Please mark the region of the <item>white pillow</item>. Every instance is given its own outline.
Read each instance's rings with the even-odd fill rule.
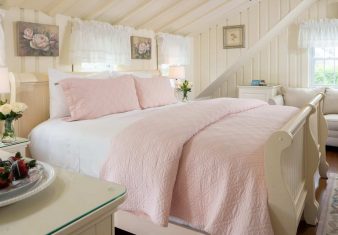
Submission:
[[[326,95],[324,101],[324,111],[323,109],[324,114],[338,114],[338,89],[328,88],[326,90]]]
[[[107,79],[114,76],[114,75],[109,72],[105,72],[87,75],[71,73],[67,73],[54,69],[50,69],[48,70],[49,82],[50,105],[50,118],[52,119],[65,117],[70,116],[70,112],[68,107],[66,103],[65,97],[62,89],[61,86],[57,85],[58,82],[65,79],[74,78],[79,79],[83,78],[90,79]]]
[[[325,91],[325,88],[315,88],[313,89],[309,88],[283,88],[283,95],[285,103],[285,105],[290,106],[299,107],[297,108],[302,108],[306,105],[318,94]]]

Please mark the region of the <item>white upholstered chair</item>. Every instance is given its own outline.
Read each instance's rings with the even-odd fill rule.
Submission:
[[[276,96],[269,100],[269,104],[276,105],[282,105],[293,106],[301,108],[307,103],[317,94],[321,92],[325,92],[325,97],[323,111],[326,120],[328,125],[328,135],[327,146],[333,146],[338,147],[338,89],[328,88],[317,88],[313,89],[309,88],[282,88],[282,95]]]

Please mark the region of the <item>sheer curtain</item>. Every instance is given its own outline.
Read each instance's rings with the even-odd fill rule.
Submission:
[[[5,38],[3,26],[3,22],[5,15],[5,10],[0,9],[0,67],[2,67],[6,65],[5,50]]]
[[[301,24],[300,26],[298,43],[300,48],[305,48],[320,47],[324,48],[329,47],[338,47],[338,19],[334,19],[330,20],[326,19],[328,20],[310,21]]]
[[[182,36],[163,33],[159,33],[158,35],[157,33],[158,53],[158,63],[160,64],[179,65],[188,65],[190,62],[191,40],[187,37]]]
[[[72,32],[70,42],[70,59],[73,64],[90,63],[99,63],[121,65],[130,64],[131,60],[130,49],[131,48],[130,39],[133,29],[129,27],[119,26],[114,26],[107,23],[103,23],[94,21],[82,21],[76,18],[72,23]]]

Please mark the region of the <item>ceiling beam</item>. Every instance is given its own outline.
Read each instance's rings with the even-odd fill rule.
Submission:
[[[217,78],[206,88],[196,97],[198,98],[211,96],[215,90],[219,88],[225,81],[230,80],[233,74],[235,73],[253,57],[263,48],[274,38],[279,35],[279,33],[286,28],[296,20],[299,15],[300,15],[314,3],[318,0],[303,0],[281,20],[267,33],[250,48],[244,53],[222,74]]]
[[[81,5],[79,0],[58,0],[53,2],[55,2],[55,4],[50,4],[50,5],[45,11],[48,15],[52,15],[52,16],[56,14],[60,14],[64,13],[65,10],[74,5],[76,4],[74,3],[78,3],[78,5]]]
[[[106,0],[105,2],[94,9],[91,13],[84,17],[84,18],[88,20],[92,20],[97,19],[97,18],[105,13],[116,4],[119,0]]]
[[[18,8],[22,7],[22,4],[26,1],[24,0],[1,0],[1,5],[9,7],[20,7]]]
[[[180,17],[176,18],[173,22],[169,22],[158,29],[160,31],[169,32],[182,27],[182,25],[186,25],[188,20],[189,23],[195,20],[204,15],[207,10],[208,13],[216,8],[217,8],[224,4],[226,0],[210,0],[206,2],[203,2],[200,4],[191,9],[190,9],[188,13],[184,14]]]
[[[170,7],[163,10],[158,13],[150,19],[140,24],[136,25],[135,26],[135,27],[140,28],[145,28],[144,26],[151,23],[152,22],[157,20],[155,19],[158,19],[162,14],[175,8],[180,2],[185,1],[183,0],[178,0],[178,1],[171,5]]]
[[[189,23],[174,31],[173,33],[181,33],[194,34],[202,32],[211,25],[213,24],[221,18],[224,18],[225,15],[230,13],[234,11],[234,10],[239,11],[239,7],[245,9],[249,7],[254,4],[256,4],[261,0],[230,0],[225,3],[220,7],[216,8],[195,20],[190,22]]]
[[[153,0],[147,0],[145,1],[140,5],[136,7],[130,11],[120,19],[112,23],[115,24],[122,24],[126,21],[133,15],[140,11],[141,11],[147,7],[149,7],[151,4]]]

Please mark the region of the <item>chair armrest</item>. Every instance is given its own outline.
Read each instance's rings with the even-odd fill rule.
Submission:
[[[270,105],[284,105],[284,100],[282,95],[276,95],[278,96],[274,96],[274,97],[269,99],[268,102]]]

